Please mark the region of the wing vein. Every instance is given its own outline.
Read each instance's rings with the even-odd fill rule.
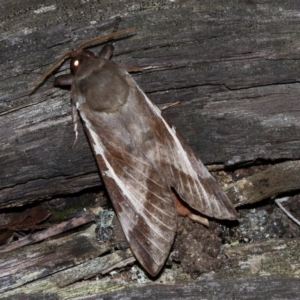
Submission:
[[[159,211],[167,216],[169,216],[169,214],[167,213],[159,207],[147,199],[136,190],[133,191],[138,194],[140,198],[147,202],[157,210],[159,210]],[[143,188],[145,189],[157,198],[157,199],[164,200],[164,199],[159,196],[146,188],[146,187],[134,178],[131,174],[121,167],[124,172],[129,176]],[[151,216],[151,212],[143,206],[141,202],[135,197],[133,198],[137,200],[136,201],[135,203],[139,205],[143,210],[148,212]],[[155,219],[166,227],[170,229],[167,225],[159,220],[156,216],[152,214]]]

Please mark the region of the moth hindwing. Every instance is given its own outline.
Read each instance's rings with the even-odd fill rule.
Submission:
[[[220,219],[237,219],[237,214],[233,206],[216,182],[202,163],[194,154],[191,149],[177,132],[174,127],[165,120],[160,111],[148,98],[128,73],[124,67],[110,60],[113,52],[113,47],[111,43],[103,47],[99,55],[95,55],[90,51],[79,49],[72,53],[71,68],[71,75],[58,76],[55,81],[55,86],[70,85],[73,110],[74,129],[77,137],[77,123],[78,119],[77,110],[82,119],[99,168],[113,205],[134,255],[143,267],[153,276],[158,274],[167,258],[174,239],[177,227],[177,213],[174,198],[174,192],[191,208],[207,216]]]

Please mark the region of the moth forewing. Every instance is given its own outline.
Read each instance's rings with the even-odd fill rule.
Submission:
[[[132,78],[128,76],[128,81],[132,88],[133,100],[131,106],[128,104],[127,120],[134,118],[134,122],[128,122],[127,126],[135,145],[138,145],[139,149],[153,166],[168,182],[185,202],[194,209],[208,216],[220,219],[237,219],[237,215],[233,206],[219,186],[200,160],[196,158],[193,152],[173,126],[163,118],[161,112],[149,99],[137,85]],[[142,113],[130,116],[133,110]]]

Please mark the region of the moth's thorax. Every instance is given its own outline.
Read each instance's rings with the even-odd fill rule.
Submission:
[[[91,59],[84,61],[79,67],[74,77],[74,80],[72,86],[72,95],[77,95],[72,98],[76,103],[77,109],[86,109],[101,112],[111,113],[117,111],[126,103],[128,96],[130,87],[126,78],[128,75],[126,71],[120,66],[113,62],[102,58],[91,58]]]

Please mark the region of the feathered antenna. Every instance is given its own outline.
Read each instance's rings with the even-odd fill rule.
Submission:
[[[135,30],[136,28],[137,27],[132,27],[130,28],[114,32],[111,33],[104,36],[98,37],[84,42],[78,45],[74,50],[70,51],[67,52],[54,62],[52,66],[45,71],[42,76],[29,87],[22,95],[30,95],[40,84],[44,82],[45,79],[67,59],[74,56],[84,48],[94,45],[95,45],[106,39],[110,39],[116,36],[118,36]]]

